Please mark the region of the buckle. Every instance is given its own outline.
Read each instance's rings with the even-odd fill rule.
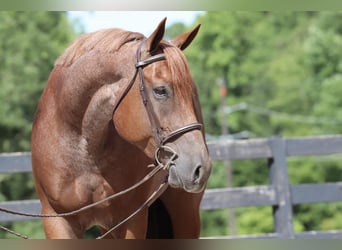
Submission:
[[[177,155],[176,151],[174,151],[171,147],[163,145],[159,147],[158,147],[155,152],[154,155],[154,159],[155,163],[153,164],[151,164],[147,167],[159,167],[165,170],[168,170],[171,164],[174,163],[175,158],[176,160]],[[165,163],[160,160],[160,152],[162,152],[163,151],[167,153],[170,153],[170,155]]]

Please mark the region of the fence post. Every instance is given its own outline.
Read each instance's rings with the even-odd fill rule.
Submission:
[[[285,140],[280,137],[270,137],[269,142],[272,154],[272,158],[269,161],[269,172],[270,184],[275,188],[277,197],[278,203],[277,205],[273,206],[274,228],[276,233],[278,234],[280,238],[294,238],[293,222],[292,205],[291,195],[289,181],[287,165],[286,154]]]

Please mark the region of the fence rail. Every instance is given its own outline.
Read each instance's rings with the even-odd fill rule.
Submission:
[[[342,201],[342,182],[313,184],[311,183],[304,184],[290,185],[287,170],[287,161],[288,157],[301,156],[308,156],[342,154],[342,135],[324,136],[293,138],[270,137],[270,138],[212,142],[208,142],[209,152],[213,161],[226,160],[268,159],[269,177],[270,185],[266,186],[262,186],[231,188],[209,189],[205,192],[201,205],[201,209],[209,210],[236,207],[259,206],[271,206],[273,210],[274,226],[274,233],[261,235],[231,236],[219,237],[222,238],[236,238],[240,239],[251,238],[342,238],[342,231],[336,230],[316,232],[317,231],[309,232],[295,233],[293,227],[293,217],[292,206],[298,204],[307,203],[330,202],[335,202]],[[10,173],[31,172],[31,154],[27,152],[23,153],[18,153],[0,154],[0,173]],[[28,200],[24,201],[9,201],[0,203],[0,206],[6,208],[24,212],[37,213],[40,211],[40,204],[38,200]],[[30,218],[3,213],[0,213],[0,221],[8,221],[27,220]]]

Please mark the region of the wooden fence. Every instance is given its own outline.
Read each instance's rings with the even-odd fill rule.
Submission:
[[[292,209],[293,205],[305,203],[334,202],[342,201],[342,182],[313,184],[304,184],[290,185],[287,169],[287,157],[300,156],[342,154],[342,135],[333,135],[331,136],[306,137],[298,138],[288,138],[274,137],[257,139],[211,142],[208,143],[210,154],[213,161],[226,160],[268,159],[269,179],[270,185],[262,186],[232,188],[210,189],[206,190],[201,206],[202,209],[207,210],[253,206],[271,206],[273,210],[274,229],[274,233],[259,235],[231,236],[219,237],[223,238],[338,238],[342,239],[342,230],[320,231],[295,233],[293,225],[293,213]],[[10,173],[31,172],[31,157],[30,153],[11,153],[9,154],[0,154],[0,173]],[[10,201],[0,203],[1,207],[25,212],[36,213],[40,213],[40,204],[38,200],[27,200],[25,201]],[[17,216],[0,212],[0,221],[8,221],[27,220],[30,218]]]

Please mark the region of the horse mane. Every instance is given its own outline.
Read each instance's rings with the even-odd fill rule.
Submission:
[[[140,33],[127,31],[120,29],[114,28],[112,29],[105,29],[81,35],[74,43],[70,45],[60,57],[56,60],[55,65],[68,66],[72,65],[78,59],[83,55],[90,52],[90,51],[97,50],[104,53],[113,53],[119,50],[125,43],[135,40],[142,40],[146,38]],[[174,91],[176,96],[178,96],[184,100],[191,100],[191,96],[193,92],[193,82],[185,56],[179,48],[164,40],[159,45],[165,55],[167,63],[171,73]]]
[[[172,45],[169,42],[163,41],[159,44],[164,53],[166,58],[166,61],[170,70],[172,76],[173,88],[175,95],[178,96],[184,100],[192,100],[192,96],[194,92],[194,85],[193,81],[187,61],[183,53],[179,48]]]
[[[119,50],[122,45],[130,41],[135,40],[141,40],[145,37],[142,34],[138,33],[115,28],[111,29],[104,29],[97,31],[81,35],[74,43],[70,45],[60,57],[56,60],[55,65],[70,66],[79,58],[83,55],[95,49],[102,52],[107,53],[112,53]]]

